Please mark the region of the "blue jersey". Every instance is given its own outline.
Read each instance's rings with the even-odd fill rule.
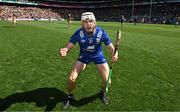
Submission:
[[[103,42],[107,47],[111,42],[111,41],[108,35],[102,28],[98,27],[94,28],[96,29],[93,35],[91,36],[89,36],[83,28],[78,29],[72,36],[69,41],[70,42],[74,44],[78,43],[80,47],[80,55],[92,56],[103,55],[103,53],[101,45]]]

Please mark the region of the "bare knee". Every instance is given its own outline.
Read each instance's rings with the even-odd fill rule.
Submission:
[[[86,66],[87,65],[81,62],[77,61],[74,65],[70,74],[69,80],[72,82],[75,82],[77,78],[80,73],[80,72],[84,70]]]
[[[107,81],[109,73],[109,68],[107,63],[103,64],[96,65],[98,69],[99,73],[101,76],[104,83]]]
[[[75,82],[77,78],[78,74],[77,72],[73,71],[72,71],[70,75],[69,79],[71,82]]]

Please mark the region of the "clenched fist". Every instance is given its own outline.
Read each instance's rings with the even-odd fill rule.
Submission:
[[[68,48],[61,48],[59,51],[60,56],[64,57],[67,56]]]
[[[116,63],[118,60],[118,52],[117,52],[112,56],[111,61],[112,63]]]

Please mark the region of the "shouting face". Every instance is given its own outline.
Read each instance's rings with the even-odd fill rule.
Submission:
[[[87,19],[82,21],[82,26],[88,34],[93,34],[96,24],[97,23],[93,20]]]

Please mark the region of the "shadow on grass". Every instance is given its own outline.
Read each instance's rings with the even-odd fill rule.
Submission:
[[[16,93],[6,97],[4,99],[0,99],[0,111],[3,111],[9,108],[12,104],[19,103],[20,103],[26,102],[31,103],[35,102],[37,107],[41,107],[46,106],[45,111],[49,111],[53,110],[56,106],[56,104],[64,101],[66,97],[66,94],[62,91],[59,90],[55,88],[39,88],[34,90],[21,93]],[[92,102],[99,97],[99,94],[95,94],[95,95],[88,97],[83,98],[79,100],[76,100],[71,103],[72,106],[77,106],[77,107],[85,105]]]

